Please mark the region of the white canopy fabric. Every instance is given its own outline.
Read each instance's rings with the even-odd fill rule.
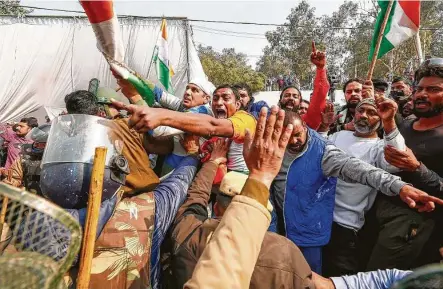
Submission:
[[[89,79],[96,78],[100,80],[100,86],[117,88],[116,83],[103,56],[96,47],[96,38],[87,18],[34,16],[19,18],[0,15],[0,122],[12,120],[43,107],[51,118],[57,116],[64,108],[64,98],[68,93],[80,89],[88,89]],[[152,56],[160,31],[161,19],[137,18],[119,18],[124,45],[126,50],[125,63],[143,76],[147,76],[150,69],[149,79],[158,83],[155,65],[150,66]],[[167,20],[168,30],[168,43],[171,63],[175,73],[172,79],[175,94],[181,97],[189,80],[195,78],[206,78],[190,33],[186,19]]]

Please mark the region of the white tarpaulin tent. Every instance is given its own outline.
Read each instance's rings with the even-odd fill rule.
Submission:
[[[11,120],[29,113],[43,107],[51,118],[58,115],[64,109],[64,96],[72,91],[80,89],[88,89],[89,81],[93,78],[100,79],[100,86],[116,88],[117,86],[106,61],[96,47],[96,39],[87,17],[77,17],[28,16],[21,18],[0,15],[0,122]],[[146,77],[150,69],[149,79],[158,83],[156,73],[155,65],[150,66],[152,56],[160,31],[161,18],[144,18],[124,17],[119,19],[125,50],[125,63],[130,67]],[[168,19],[168,39],[170,59],[175,74],[172,80],[174,91],[177,96],[182,96],[186,85],[190,79],[206,77],[194,46],[187,21],[183,18]]]

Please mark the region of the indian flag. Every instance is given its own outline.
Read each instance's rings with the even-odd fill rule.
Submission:
[[[129,81],[135,88],[148,105],[152,106],[154,103],[154,96],[152,91],[155,87],[143,79],[139,74],[132,70],[123,63],[124,59],[124,48],[119,25],[118,20],[113,8],[113,1],[80,1],[80,2],[86,13],[96,36],[98,48],[103,54],[111,67],[112,71],[124,79]]]
[[[97,39],[97,45],[100,51],[107,57],[120,62],[124,62],[124,48],[119,25],[118,20],[113,8],[113,1],[80,1],[81,4],[87,15]]]
[[[156,48],[156,53],[154,56],[154,60],[156,64],[157,74],[159,80],[168,92],[173,93],[172,84],[171,79],[174,74],[174,72],[170,64],[169,58],[168,41],[167,26],[166,19],[163,19],[161,26],[161,34],[157,43]]]
[[[383,36],[377,58],[380,58],[388,52],[398,46],[406,40],[414,36],[418,32],[420,24],[420,1],[402,0],[394,0]],[[389,3],[389,1],[378,0],[378,3],[381,9],[376,22],[374,34],[372,41],[371,48],[369,56],[369,60],[371,60],[373,55],[382,24],[386,14]]]

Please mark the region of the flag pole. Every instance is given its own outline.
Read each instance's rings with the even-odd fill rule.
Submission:
[[[157,36],[156,44],[155,45],[151,58],[146,79],[149,80],[149,78],[151,71],[152,65],[154,58],[154,56],[157,50],[158,50],[158,46],[157,48],[159,38],[162,33],[162,25],[161,25],[159,33]],[[162,20],[162,24],[165,19],[163,16]]]
[[[420,64],[424,61],[422,48],[421,44],[421,40],[419,34],[419,30],[418,30],[415,36],[415,43],[417,54],[419,60],[419,64]]]
[[[378,56],[379,51],[384,34],[385,29],[387,24],[394,1],[395,0],[389,0],[389,3],[381,26],[380,29],[375,48],[373,53],[371,62],[369,70],[367,76],[367,80],[371,80],[374,70]]]

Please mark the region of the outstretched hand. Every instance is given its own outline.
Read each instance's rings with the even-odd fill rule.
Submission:
[[[163,116],[162,109],[151,108],[147,106],[127,105],[122,102],[115,101],[114,99],[111,99],[112,105],[118,109],[122,110],[126,110],[130,116],[128,123],[129,128],[134,129],[139,133],[145,133],[156,128],[161,125],[161,120]]]
[[[323,112],[321,112],[322,121],[322,125],[323,125],[326,127],[328,127],[337,121],[343,115],[339,114],[337,115],[334,110],[334,106],[333,103],[329,102],[327,102],[325,108]]]
[[[401,200],[407,204],[410,208],[414,208],[421,212],[432,212],[435,208],[435,204],[443,205],[443,200],[433,196],[431,196],[424,192],[420,190],[409,185],[404,185],[400,191],[400,196]]]
[[[264,107],[261,109],[254,137],[247,129],[244,145],[243,152],[244,159],[250,172],[249,178],[258,180],[264,184],[269,188],[273,180],[279,171],[281,166],[285,150],[294,126],[290,124],[284,129],[283,125],[285,112],[277,107],[273,105],[270,115],[266,121],[268,109]]]
[[[312,52],[310,57],[311,61],[317,68],[317,69],[321,69],[325,67],[326,65],[326,55],[324,52],[318,51],[317,51],[314,40],[313,42],[312,40]]]

